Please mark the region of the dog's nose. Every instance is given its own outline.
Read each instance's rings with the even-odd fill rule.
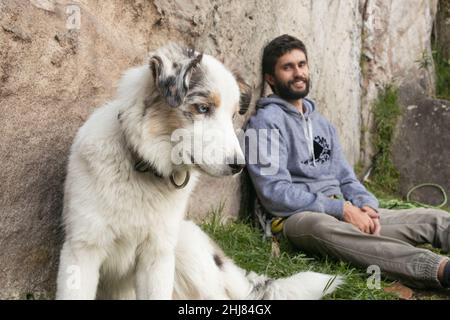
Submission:
[[[239,173],[243,170],[243,168],[246,166],[243,164],[229,164],[229,166],[232,170],[233,175],[234,174]]]

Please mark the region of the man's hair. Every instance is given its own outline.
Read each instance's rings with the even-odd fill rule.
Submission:
[[[262,70],[263,78],[265,74],[275,75],[274,74],[275,65],[278,59],[286,53],[292,50],[297,49],[301,50],[305,55],[307,60],[308,60],[306,47],[302,41],[290,35],[284,34],[274,39],[269,43],[266,46],[263,51],[262,64]]]

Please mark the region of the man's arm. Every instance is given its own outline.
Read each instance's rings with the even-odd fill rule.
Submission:
[[[333,141],[332,152],[334,153],[333,158],[334,159],[337,173],[337,178],[340,183],[340,187],[345,199],[349,201],[357,207],[362,208],[365,206],[369,207],[377,211],[379,205],[378,201],[358,180],[352,168],[348,163],[343,153],[335,128],[331,126]]]
[[[344,206],[344,216],[343,220],[356,226],[363,232],[376,235],[380,235],[381,226],[380,224],[378,211],[378,201],[358,180],[353,170],[346,160],[341,147],[337,133],[334,127],[332,127],[333,146],[334,158],[335,159],[338,173],[337,177],[340,183],[340,187],[345,199],[351,202],[354,206]]]

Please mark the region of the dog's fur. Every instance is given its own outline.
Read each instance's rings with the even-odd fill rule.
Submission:
[[[240,101],[247,104],[249,100],[244,94],[247,87],[217,60],[212,57],[172,44],[157,50],[151,55],[150,64],[129,70],[120,82],[117,99],[96,110],[80,129],[71,148],[65,188],[63,216],[66,236],[61,253],[57,284],[57,299],[92,299],[96,298],[137,299],[316,299],[333,290],[340,282],[339,278],[323,292],[331,276],[314,273],[301,273],[285,279],[274,280],[242,270],[226,257],[207,235],[191,222],[183,220],[188,200],[200,171],[214,176],[231,175],[240,170],[243,162],[243,155],[233,128],[232,115],[240,110]],[[215,151],[223,153],[223,160],[219,163],[204,158],[198,161],[196,152],[184,147],[177,150],[184,161],[175,165],[172,156],[174,144],[170,136],[179,128],[194,140],[204,134],[213,139]],[[196,123],[202,123],[200,134],[194,128]],[[183,180],[188,184],[183,188],[175,188]]]

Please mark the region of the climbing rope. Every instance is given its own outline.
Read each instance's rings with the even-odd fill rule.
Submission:
[[[434,187],[440,190],[443,195],[443,202],[440,204],[436,206],[432,206],[435,207],[440,208],[444,206],[447,202],[447,195],[443,187],[437,184],[429,183],[425,183],[415,186],[409,190],[406,196],[407,203],[408,202],[414,202],[421,205],[430,206],[417,201],[411,201],[410,198],[411,193],[416,190],[420,188],[428,186],[430,187]]]

